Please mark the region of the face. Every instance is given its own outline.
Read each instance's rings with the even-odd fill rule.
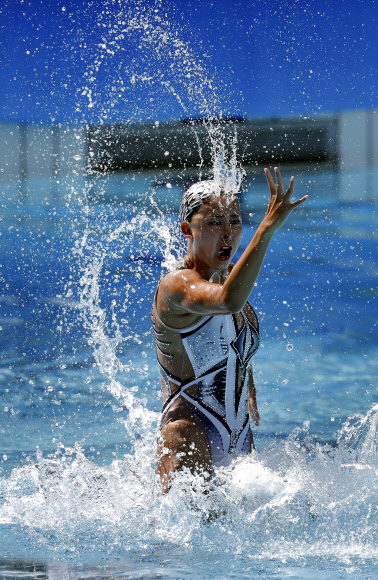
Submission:
[[[242,224],[239,203],[237,198],[230,198],[226,196],[210,197],[207,201],[203,203],[198,212],[193,215],[188,229],[189,235],[187,235],[183,229],[184,234],[188,238],[190,255],[196,265],[200,265],[211,271],[218,270],[227,270],[234,255],[239,247],[242,235]]]

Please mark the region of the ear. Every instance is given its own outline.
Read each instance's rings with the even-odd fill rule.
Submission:
[[[186,238],[193,238],[190,223],[186,221],[185,221],[181,223],[181,230],[183,234]]]

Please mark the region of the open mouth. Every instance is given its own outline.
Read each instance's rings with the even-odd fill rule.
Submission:
[[[223,261],[225,261],[229,259],[231,255],[232,247],[230,246],[223,246],[220,250],[218,254],[218,258]]]

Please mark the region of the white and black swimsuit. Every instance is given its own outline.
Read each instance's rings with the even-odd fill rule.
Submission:
[[[165,400],[161,426],[178,419],[188,418],[188,408],[190,412],[190,420],[204,429],[210,442],[213,464],[221,463],[229,454],[236,452],[248,452],[253,444],[252,432],[250,427],[247,401],[248,389],[248,368],[259,345],[259,333],[257,316],[248,302],[240,314],[207,316],[193,326],[183,329],[174,329],[164,324],[157,315],[156,301],[153,313],[153,323],[157,348],[164,357],[172,357],[169,347],[176,339],[181,342],[193,369],[193,377],[183,381],[171,373],[160,363],[161,382]],[[167,341],[167,329],[171,340]]]

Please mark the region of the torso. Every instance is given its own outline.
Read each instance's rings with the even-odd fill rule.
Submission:
[[[171,328],[161,320],[157,312],[156,295],[152,311],[152,320],[155,333],[164,404],[162,426],[171,421],[189,417],[192,422],[203,428],[209,438],[214,463],[221,461],[225,456],[236,450],[245,450],[250,447],[252,434],[249,426],[247,402],[248,380],[248,368],[259,344],[259,330],[257,316],[248,302],[241,313],[202,317],[189,327],[181,329]]]

